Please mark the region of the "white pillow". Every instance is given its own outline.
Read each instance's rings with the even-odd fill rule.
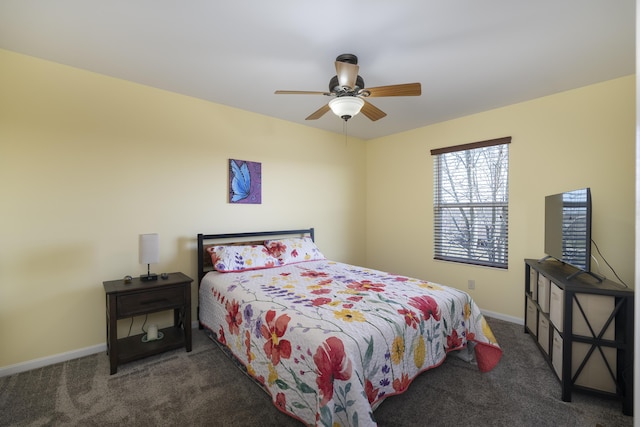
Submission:
[[[277,267],[283,265],[281,261],[269,254],[266,247],[261,245],[241,246],[211,246],[206,249],[211,254],[212,263],[215,269],[220,272],[235,272],[260,269]]]
[[[293,238],[274,240],[267,240],[264,244],[269,254],[280,261],[283,265],[307,261],[320,260],[326,259],[312,240],[308,236],[303,238]]]

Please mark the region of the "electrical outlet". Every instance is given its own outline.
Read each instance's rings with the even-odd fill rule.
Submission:
[[[468,289],[471,290],[475,289],[475,280],[468,280]]]

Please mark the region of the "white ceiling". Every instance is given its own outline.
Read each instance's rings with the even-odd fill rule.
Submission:
[[[369,98],[370,102],[389,115],[373,123],[361,114],[348,121],[347,134],[365,139],[375,138],[635,73],[635,0],[447,0],[241,0],[221,2],[217,0],[0,0],[0,48],[35,56],[95,72],[342,134],[344,122],[330,112],[317,121],[303,120],[329,100],[326,96],[273,94],[277,89],[324,91],[335,72],[334,61],[340,53],[353,53],[359,57],[360,73],[367,87],[416,82],[422,82],[422,97]]]

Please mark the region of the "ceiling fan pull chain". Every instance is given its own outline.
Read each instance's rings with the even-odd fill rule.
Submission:
[[[343,122],[343,131],[345,138],[345,147],[348,143],[348,122],[349,121],[345,120]]]

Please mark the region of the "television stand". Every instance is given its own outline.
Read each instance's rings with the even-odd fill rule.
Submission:
[[[578,268],[577,271],[574,272],[566,277],[566,280],[570,280],[574,278],[583,273],[588,274],[600,282],[600,283],[603,282],[604,278],[590,271],[583,270]],[[537,261],[539,264],[544,262],[550,259],[555,260],[559,262],[563,265],[568,265],[566,263],[551,256],[545,256]]]
[[[574,390],[604,397],[618,399],[622,402],[622,412],[626,415],[633,416],[634,324],[634,291],[607,279],[597,281],[586,275],[577,276],[576,268],[552,258],[541,261],[525,258],[525,333],[530,334],[560,382],[562,400],[570,403]]]
[[[604,278],[590,271],[587,271],[579,269],[577,271],[573,273],[566,277],[567,280],[570,280],[576,277],[581,274],[587,274],[591,276],[600,282],[604,282],[603,281]]]

